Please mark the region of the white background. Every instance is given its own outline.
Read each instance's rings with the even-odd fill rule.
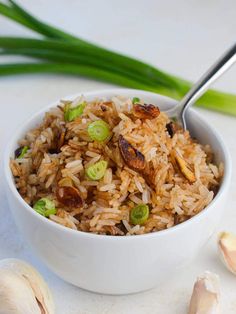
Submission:
[[[122,0],[116,1],[94,0],[21,0],[20,3],[39,17],[77,35],[105,46],[144,60],[167,71],[191,80],[196,80],[227,47],[236,40],[236,0],[152,0]],[[4,193],[4,179],[0,173],[0,258],[19,257],[32,263],[44,276],[53,292],[57,308],[56,314],[141,314],[145,313],[180,314],[186,313],[195,277],[207,269],[219,274],[221,281],[223,314],[232,314],[236,312],[236,277],[227,272],[220,262],[216,252],[216,234],[202,250],[197,259],[187,268],[164,284],[151,291],[139,294],[119,297],[93,294],[72,286],[59,279],[43,265],[28,247],[26,242],[19,234],[8,208]],[[75,77],[51,75],[0,77],[0,154],[4,153],[4,144],[17,126],[33,113],[49,103],[66,95],[84,91],[106,88],[110,85]],[[207,111],[199,110],[218,130],[224,138],[231,152],[233,163],[236,162],[236,118],[230,117]],[[228,230],[236,232],[236,172],[234,166],[232,183],[222,222],[217,231]],[[32,35],[32,33],[0,16],[0,35]],[[236,66],[217,83],[218,88],[236,93]],[[7,60],[0,57],[0,62]]]

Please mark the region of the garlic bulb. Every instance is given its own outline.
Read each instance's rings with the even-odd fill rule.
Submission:
[[[218,240],[218,248],[220,256],[223,262],[226,266],[232,273],[236,274],[236,236],[231,233],[223,232],[221,233],[220,234]]]
[[[205,274],[197,279],[197,280],[194,285],[193,291],[190,303],[188,314],[219,314],[220,312],[219,300],[220,296],[219,289],[219,279],[217,275],[209,272],[205,272]]]
[[[55,309],[52,297],[48,287],[39,273],[32,267],[28,264],[18,259],[5,259],[0,261],[0,314],[55,314]]]

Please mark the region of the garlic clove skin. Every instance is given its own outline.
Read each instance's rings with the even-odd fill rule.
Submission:
[[[205,272],[204,275],[198,278],[194,285],[193,292],[191,298],[188,314],[220,314],[220,307],[219,303],[220,299],[219,282],[219,277],[215,274],[209,272]]]
[[[0,261],[0,314],[55,314],[55,306],[49,289],[42,277],[32,266],[18,259],[5,259]]]
[[[31,313],[38,314],[42,314],[40,309],[38,305],[33,292],[31,288],[28,283],[23,280],[21,276],[15,274],[8,270],[3,271],[5,272],[0,271],[0,277],[1,275],[0,284],[0,314],[21,314],[25,313],[27,314]]]
[[[221,259],[225,265],[232,273],[236,275],[236,237],[234,234],[226,232],[223,232],[219,234],[218,243],[218,249]]]

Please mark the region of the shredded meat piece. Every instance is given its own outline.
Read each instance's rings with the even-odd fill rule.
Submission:
[[[144,169],[146,165],[145,160],[145,158],[143,154],[132,146],[122,135],[119,135],[118,143],[121,154],[128,167],[132,168],[135,170],[139,171]]]
[[[78,189],[75,188],[71,186],[61,186],[60,188],[59,186],[56,192],[56,196],[59,202],[66,206],[71,207],[80,207],[83,205],[83,201],[78,190]]]
[[[167,131],[171,138],[173,137],[176,132],[176,127],[175,125],[172,121],[168,123],[167,122],[166,127]]]
[[[124,160],[128,166],[129,167],[135,170],[142,175],[145,180],[151,188],[155,189],[156,186],[155,181],[155,171],[151,162],[146,163],[144,155],[136,149],[121,135],[120,134],[118,143],[119,143],[120,152]]]
[[[134,116],[135,116],[141,119],[150,119],[150,120],[155,118],[159,116],[160,112],[160,111],[158,107],[151,104],[145,104],[143,105],[139,104],[135,104],[133,107],[133,112]]]

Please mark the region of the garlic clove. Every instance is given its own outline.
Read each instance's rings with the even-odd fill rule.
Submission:
[[[0,261],[0,314],[55,314],[55,306],[49,289],[42,277],[35,269],[28,264],[18,259],[5,259]]]
[[[0,271],[0,277],[1,275],[0,284],[0,314],[19,314],[28,313],[41,314],[41,312],[36,299],[32,290],[30,286],[23,280],[21,276],[15,274],[8,270],[4,270],[4,272]]]
[[[221,232],[218,239],[218,249],[221,259],[228,269],[229,270],[233,273],[236,274],[236,237],[234,234],[226,232]]]
[[[209,272],[205,272],[204,275],[198,278],[194,285],[193,292],[191,298],[188,314],[219,314],[220,312],[220,308],[219,301],[220,297],[219,286],[219,279],[217,275]]]

